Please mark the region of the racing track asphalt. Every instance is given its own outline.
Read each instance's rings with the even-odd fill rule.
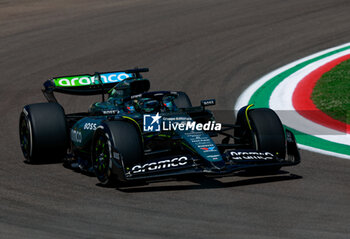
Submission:
[[[19,146],[17,124],[21,108],[24,104],[45,101],[40,91],[43,81],[53,76],[130,68],[135,66],[150,67],[151,71],[146,75],[151,79],[152,89],[170,89],[187,91],[193,101],[199,103],[200,99],[216,97],[217,101],[216,109],[232,109],[239,94],[257,78],[287,63],[327,48],[349,42],[350,3],[346,0],[265,1],[197,0],[156,1],[150,0],[92,1],[0,0],[0,116],[1,149],[0,188],[0,238],[226,238],[349,238],[350,228],[350,161],[302,151],[302,165],[285,169],[285,174],[253,178],[248,176],[219,179],[201,179],[189,181],[161,182],[133,189],[119,190],[97,186],[97,179],[64,168],[61,164],[25,165]],[[59,98],[68,111],[86,110],[93,98],[67,96]]]

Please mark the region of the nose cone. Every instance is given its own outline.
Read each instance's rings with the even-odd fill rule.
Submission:
[[[221,168],[224,163],[224,162],[220,153],[215,144],[212,140],[209,135],[202,131],[191,131],[189,132],[181,132],[179,133],[182,137],[184,141],[195,149],[198,154],[207,161],[210,162],[214,162],[216,166]]]
[[[211,162],[211,164],[215,170],[224,170],[225,168],[225,162],[222,160],[218,161],[215,161]]]

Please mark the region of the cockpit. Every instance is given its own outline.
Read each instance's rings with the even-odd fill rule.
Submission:
[[[157,93],[159,95],[155,97],[156,96],[148,94],[148,96],[135,98],[136,99],[126,99],[124,102],[123,107],[125,112],[130,113],[146,113],[167,112],[173,112],[177,110],[177,108],[173,100],[177,97],[176,96],[164,94],[164,95]],[[161,96],[163,97],[158,97]]]

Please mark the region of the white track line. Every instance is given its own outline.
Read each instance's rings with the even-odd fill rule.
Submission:
[[[257,90],[264,84],[271,79],[283,72],[301,63],[328,53],[345,47],[350,46],[350,42],[342,45],[321,51],[288,64],[273,71],[260,78],[246,89],[239,97],[233,109],[238,110],[242,107],[248,104],[250,99]],[[314,132],[322,132],[322,135],[315,135],[316,136],[327,140],[344,144],[350,145],[350,135],[342,134],[337,131],[318,125],[307,119],[303,117],[296,112],[292,112],[293,116],[288,114],[289,118],[280,114],[283,123],[288,122],[287,125],[297,130],[304,132],[309,127],[303,127],[304,123],[311,127],[317,127],[312,130]],[[301,80],[289,81],[289,83],[284,83],[284,81],[280,83],[272,94],[274,98],[269,104],[276,110],[280,109],[287,110],[294,110],[292,103],[291,97],[297,84]],[[320,66],[322,61],[324,65],[332,58],[337,58],[342,55],[349,54],[349,50],[341,52],[308,65],[294,74],[294,77],[303,78],[301,76],[304,69],[315,69],[316,65]],[[350,159],[350,156],[323,150],[304,145],[298,144],[300,148],[320,153],[338,157]],[[289,91],[287,97],[282,92],[280,88],[284,85]],[[275,103],[282,100],[284,107],[281,107],[282,105]],[[308,131],[309,134],[314,135],[314,134]],[[330,134],[325,137],[325,133]],[[302,130],[299,129],[301,125]],[[289,84],[291,86],[285,86]],[[291,118],[294,120],[289,120]],[[310,126],[310,121],[312,126]],[[309,73],[313,70],[309,71]]]
[[[242,107],[248,104],[249,101],[251,97],[255,92],[255,91],[272,78],[285,71],[303,62],[314,58],[330,52],[344,47],[350,46],[350,43],[347,43],[340,46],[321,51],[288,64],[271,72],[257,80],[244,91],[239,97],[235,105],[234,109],[238,110]]]
[[[330,128],[320,125],[304,117],[296,112],[294,107],[292,103],[292,98],[294,90],[299,82],[313,71],[329,62],[346,55],[350,54],[350,50],[347,50],[328,57],[327,57],[315,62],[310,64],[303,68],[286,78],[278,85],[270,96],[269,107],[276,111],[280,117],[283,123],[288,126],[295,129],[307,134],[313,135],[320,138],[330,141],[342,144],[350,145],[350,135],[340,131],[334,130]]]

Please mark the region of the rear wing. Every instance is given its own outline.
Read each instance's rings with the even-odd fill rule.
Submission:
[[[57,102],[53,92],[75,95],[94,95],[101,94],[103,95],[113,88],[117,84],[122,81],[128,78],[142,78],[141,72],[147,72],[150,70],[147,68],[136,68],[122,71],[106,72],[98,73],[97,71],[94,75],[86,74],[70,76],[64,76],[56,77],[46,81],[43,85],[44,87],[42,91],[46,99],[50,102]]]

